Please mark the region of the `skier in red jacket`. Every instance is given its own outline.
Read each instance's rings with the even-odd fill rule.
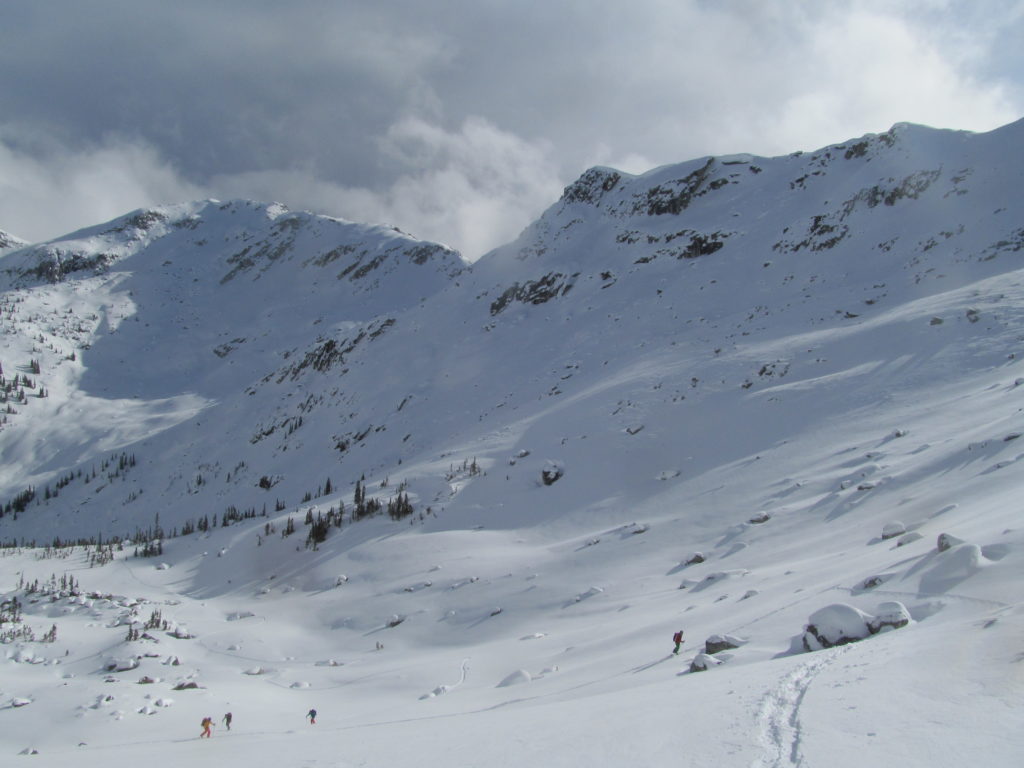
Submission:
[[[673,636],[672,640],[675,645],[673,653],[677,655],[683,642],[683,630],[678,630]]]

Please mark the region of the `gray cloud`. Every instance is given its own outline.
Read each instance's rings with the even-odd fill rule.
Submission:
[[[135,207],[196,196],[270,199],[355,220],[388,221],[417,236],[448,242],[473,257],[509,238],[554,200],[561,188],[591,164],[609,164],[634,172],[707,154],[744,151],[776,155],[882,130],[901,120],[983,131],[1020,117],[1024,109],[1024,61],[1013,42],[1024,37],[1024,2],[1012,0],[978,4],[966,0],[727,2],[692,0],[556,0],[549,2],[453,0],[444,3],[301,0],[285,4],[260,0],[178,1],[52,0],[0,5],[0,228],[38,240]]]

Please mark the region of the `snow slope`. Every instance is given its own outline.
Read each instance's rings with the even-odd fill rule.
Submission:
[[[0,549],[0,594],[24,605],[0,630],[32,630],[37,640],[8,638],[0,695],[0,752],[34,750],[51,766],[121,759],[156,765],[228,760],[245,765],[747,765],[1015,765],[1024,753],[1020,724],[1022,535],[1016,503],[1021,481],[1022,208],[1021,122],[981,136],[908,126],[798,156],[706,158],[632,177],[604,167],[588,171],[521,237],[468,267],[451,251],[390,232],[249,203],[198,203],[146,212],[0,257],[4,277],[2,373],[37,379],[0,429],[2,500],[34,487],[32,500],[0,517],[0,541],[95,538],[90,546]],[[167,533],[206,518],[209,530],[163,538],[156,558],[96,543],[159,525]],[[386,504],[407,497],[413,511],[354,519],[357,489]],[[198,741],[200,718],[232,711],[232,730]],[[304,519],[345,512],[314,549]],[[687,632],[681,655],[671,655],[671,634]],[[55,642],[38,641],[55,624]]]

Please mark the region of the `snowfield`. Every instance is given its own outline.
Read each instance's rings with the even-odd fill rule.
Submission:
[[[516,241],[467,266],[452,251],[393,232],[253,203],[208,201],[135,214],[46,244],[14,244],[0,258],[0,366],[7,385],[0,435],[0,754],[49,766],[448,766],[750,766],[1017,766],[1024,757],[1024,535],[1019,499],[1024,482],[1024,295],[1021,122],[981,136],[906,126],[802,156],[706,158],[634,176],[593,168]],[[213,738],[199,739],[203,717],[215,720]],[[678,656],[671,635],[686,632]]]

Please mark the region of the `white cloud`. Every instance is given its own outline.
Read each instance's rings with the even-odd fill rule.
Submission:
[[[108,141],[105,145],[74,150],[51,140],[27,150],[0,134],[0,210],[5,218],[0,227],[33,242],[57,236],[77,228],[105,221],[138,207],[210,197],[223,199],[240,198],[281,202],[295,209],[306,209],[359,222],[392,224],[419,238],[445,242],[472,259],[509,240],[559,196],[562,185],[556,175],[552,148],[544,143],[531,143],[502,130],[480,118],[469,118],[453,132],[419,118],[406,118],[395,123],[380,141],[381,152],[389,156],[400,170],[396,179],[379,191],[319,178],[312,168],[257,171],[213,176],[201,186],[185,180],[155,148],[139,141]]]
[[[3,218],[0,227],[30,241],[40,241],[61,235],[78,228],[106,221],[135,208],[202,197],[200,189],[182,179],[171,165],[153,148],[143,142],[109,139],[105,144],[73,151],[51,140],[34,139],[32,150],[25,149],[18,140],[19,130],[8,127],[0,132],[0,210]]]
[[[407,118],[392,126],[383,141],[384,150],[400,159],[409,171],[396,181],[385,195],[386,205],[400,222],[417,222],[421,235],[437,239],[449,238],[470,258],[477,257],[487,250],[511,239],[547,206],[556,201],[562,189],[552,147],[546,143],[532,143],[498,128],[482,118],[470,117],[454,132],[416,118]]]
[[[380,149],[400,168],[398,177],[382,190],[353,187],[317,177],[312,170],[267,171],[215,177],[210,184],[217,197],[246,197],[277,200],[295,208],[307,209],[360,222],[391,224],[418,238],[445,243],[460,250],[466,258],[475,259],[492,248],[510,240],[560,195],[562,184],[557,177],[552,147],[544,143],[531,143],[476,117],[466,119],[458,129],[450,131],[432,122],[410,116],[395,123],[380,140]]]
[[[1005,89],[998,83],[981,84],[961,65],[965,56],[976,56],[978,52],[944,46],[924,29],[912,26],[904,17],[864,10],[845,13],[830,13],[818,19],[804,30],[804,58],[813,65],[791,73],[795,84],[781,94],[778,111],[767,125],[769,141],[780,151],[811,149],[869,132],[882,130],[899,121],[917,122],[932,126],[984,131],[998,127],[1019,117]]]

